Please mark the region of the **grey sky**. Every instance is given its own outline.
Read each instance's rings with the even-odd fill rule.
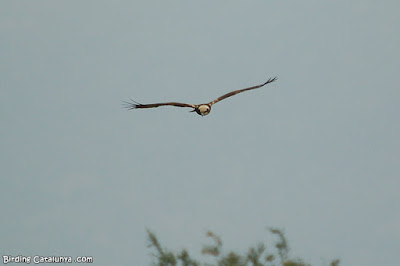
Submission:
[[[209,229],[222,236],[226,248],[241,251],[259,241],[272,241],[265,228],[269,226],[284,228],[295,256],[303,257],[314,265],[321,265],[336,257],[341,259],[343,265],[398,265],[400,245],[399,140],[400,1],[196,1],[1,1],[0,6],[0,148],[1,202],[0,253],[16,255],[86,255],[94,257],[95,265],[148,265],[150,261],[145,229],[152,229],[164,244],[174,249],[188,247],[199,258],[201,243],[207,243],[204,233]],[[171,101],[194,103],[207,102],[231,90],[259,84],[276,75],[280,80],[261,89],[235,96],[215,105],[210,115],[203,118],[184,108],[165,108],[129,111],[122,109],[121,101],[131,98],[144,103]]]

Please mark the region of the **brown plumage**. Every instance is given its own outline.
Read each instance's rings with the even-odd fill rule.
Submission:
[[[165,106],[188,107],[194,109],[190,112],[195,112],[203,116],[208,114],[211,110],[212,105],[227,98],[242,92],[259,88],[277,80],[277,76],[268,80],[268,81],[260,85],[255,86],[243,89],[237,90],[227,93],[212,101],[208,103],[196,105],[176,102],[155,103],[153,104],[141,104],[131,99],[131,102],[124,102],[124,107],[130,110],[134,109],[155,108],[161,106]]]

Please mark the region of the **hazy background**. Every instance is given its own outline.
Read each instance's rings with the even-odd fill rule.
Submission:
[[[284,228],[294,255],[302,257],[314,265],[327,265],[331,259],[339,257],[343,265],[398,265],[400,258],[400,180],[400,109],[399,105],[400,35],[400,1],[341,1],[1,1],[0,6],[0,214],[0,254],[32,256],[36,255],[93,256],[96,265],[149,265],[152,251],[147,248],[146,228],[152,229],[164,244],[175,251],[186,246],[197,259],[202,245],[209,242],[204,233],[209,229],[222,236],[225,250],[245,251],[247,247],[259,241],[271,242],[266,226]],[[216,104],[210,115],[203,118],[185,108],[167,108],[127,111],[121,107],[122,100],[134,99],[143,103],[170,101],[201,103],[209,101],[231,90],[259,84],[276,75],[280,80],[259,90],[244,93]]]

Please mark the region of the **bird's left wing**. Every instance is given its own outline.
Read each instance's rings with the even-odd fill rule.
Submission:
[[[242,92],[259,88],[264,86],[268,84],[277,80],[277,77],[273,77],[275,78],[271,78],[266,82],[260,85],[255,86],[243,89],[233,91],[223,95],[209,103],[210,104],[212,105],[220,101],[237,94]]]
[[[175,102],[156,103],[152,104],[141,104],[131,99],[131,102],[128,102],[124,101],[124,107],[130,110],[134,109],[151,108],[155,108],[161,106],[167,106],[186,107],[195,108],[195,105],[191,104],[190,104]]]

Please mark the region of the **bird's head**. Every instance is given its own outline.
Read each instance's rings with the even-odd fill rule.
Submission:
[[[209,114],[211,110],[211,106],[208,104],[202,104],[198,106],[192,111],[190,112],[195,112],[202,116],[208,115]]]
[[[201,104],[198,108],[199,112],[198,113],[203,116],[204,116],[209,114],[211,110],[211,106],[204,104],[202,106]]]

